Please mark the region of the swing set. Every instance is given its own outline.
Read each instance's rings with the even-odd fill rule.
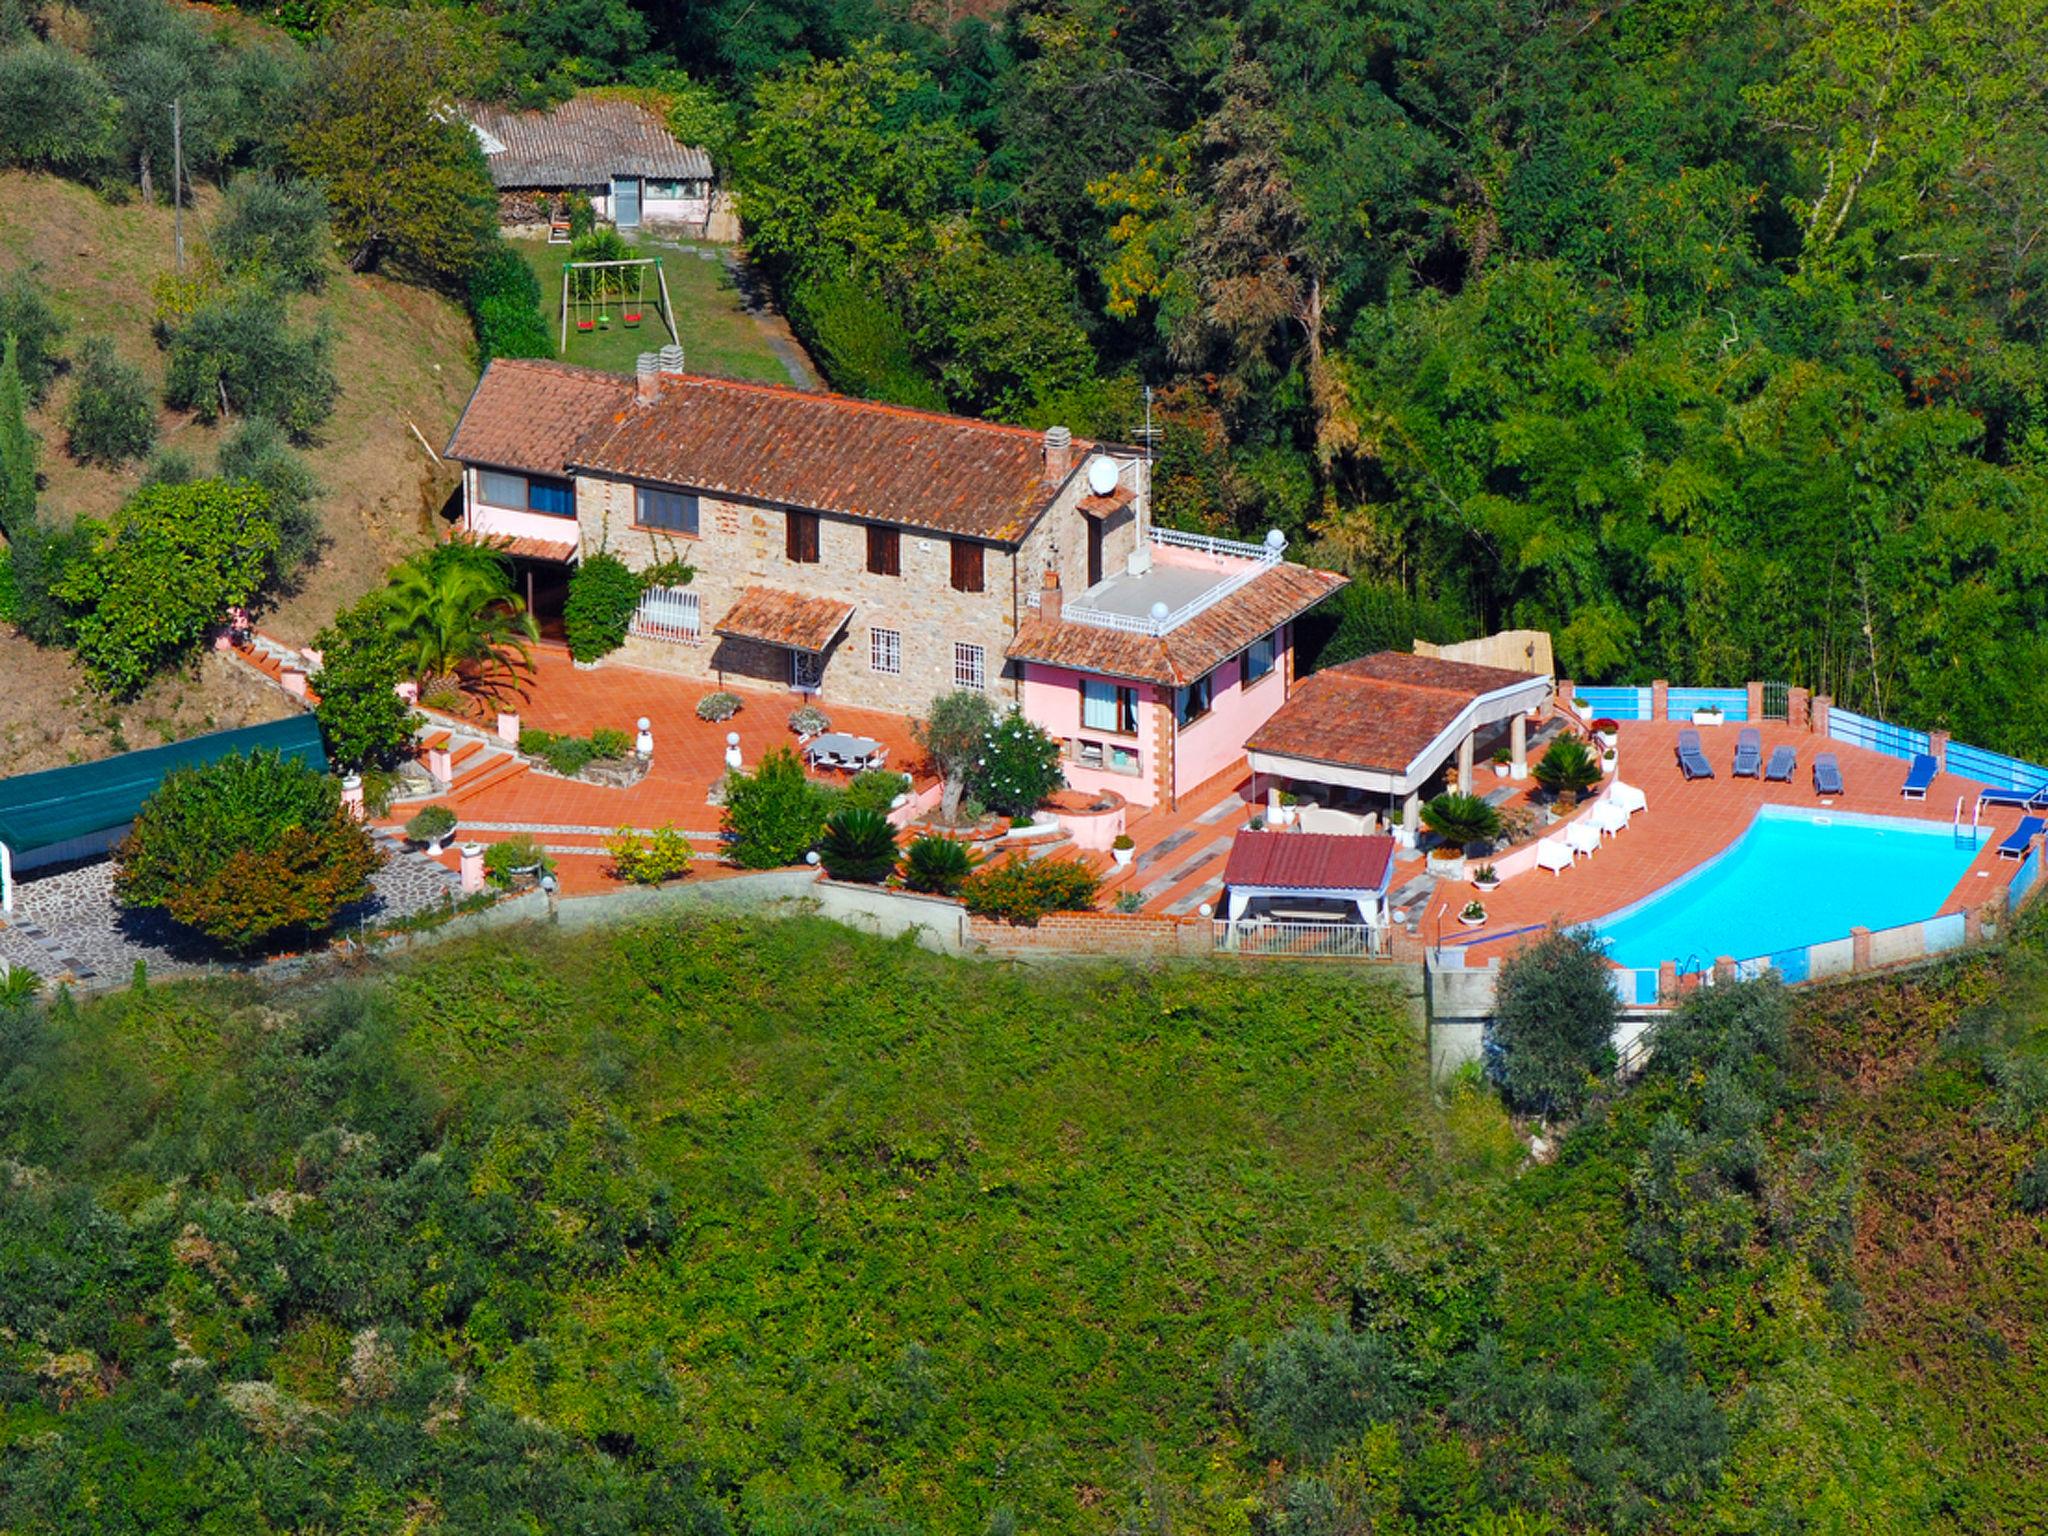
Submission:
[[[639,329],[651,300],[658,318],[672,341],[679,343],[661,257],[620,260],[570,261],[563,268],[560,351],[565,355],[571,322],[579,335],[611,330],[614,321],[627,330]]]

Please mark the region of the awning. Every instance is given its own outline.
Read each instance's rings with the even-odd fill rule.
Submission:
[[[493,540],[490,545],[506,556],[566,563],[574,561],[579,547],[573,542],[560,542],[528,537]]]
[[[853,604],[842,599],[795,594],[765,587],[751,587],[744,590],[723,618],[712,627],[716,635],[760,641],[775,646],[819,654],[828,649],[847,625],[853,613]]]
[[[133,821],[144,802],[170,771],[260,749],[299,759],[324,772],[327,762],[317,721],[311,714],[296,714],[283,720],[195,737],[168,745],[127,752],[103,760],[0,779],[0,841],[15,857],[124,827]]]
[[[1113,492],[1105,495],[1086,494],[1077,501],[1077,510],[1084,516],[1097,521],[1105,520],[1135,503],[1135,492],[1128,487],[1119,485]]]

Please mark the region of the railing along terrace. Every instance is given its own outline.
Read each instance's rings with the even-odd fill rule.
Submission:
[[[1242,955],[1296,958],[1385,958],[1391,953],[1388,930],[1359,924],[1216,919],[1212,921],[1213,947],[1218,952]]]
[[[1188,548],[1213,557],[1243,562],[1241,568],[1222,575],[1216,583],[1162,617],[1129,615],[1092,608],[1081,600],[1066,603],[1061,611],[1064,620],[1107,629],[1153,637],[1164,636],[1244,586],[1281,561],[1286,542],[1255,544],[1169,530],[1153,529],[1152,542],[1172,547]],[[1032,594],[1026,605],[1039,606],[1039,594]]]
[[[1834,706],[1828,714],[1828,736],[1832,739],[1897,758],[1906,759],[1929,752],[1930,740],[1928,733],[1896,725]]]

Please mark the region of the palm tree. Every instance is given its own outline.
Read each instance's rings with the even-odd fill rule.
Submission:
[[[1448,792],[1437,796],[1422,806],[1421,817],[1423,824],[1447,846],[1462,851],[1471,844],[1489,843],[1500,834],[1501,824],[1497,810],[1480,796],[1458,792]]]
[[[1584,739],[1575,735],[1565,735],[1552,742],[1533,770],[1534,777],[1542,787],[1558,795],[1570,794],[1575,796],[1597,784],[1603,775],[1600,762]]]
[[[538,639],[538,629],[514,587],[510,562],[489,546],[452,541],[404,562],[394,571],[385,594],[385,626],[423,690],[440,679],[455,679],[462,688],[488,697],[506,686],[519,670],[532,671],[531,642]]]

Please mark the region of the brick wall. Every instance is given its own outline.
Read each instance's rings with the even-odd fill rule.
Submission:
[[[1211,926],[1207,920],[1140,914],[1088,912],[1047,914],[1036,927],[1017,926],[971,915],[967,919],[967,941],[995,952],[1031,951],[1081,955],[1117,955],[1171,957],[1178,955],[1207,955],[1212,951]]]

